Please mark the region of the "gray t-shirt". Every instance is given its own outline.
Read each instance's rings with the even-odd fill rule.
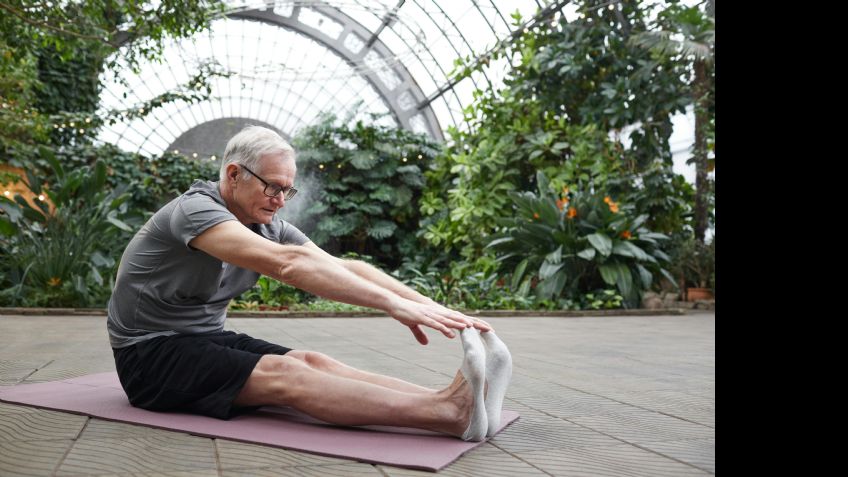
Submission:
[[[230,300],[255,285],[259,277],[257,272],[229,264],[188,245],[191,240],[214,225],[237,218],[227,209],[216,182],[194,181],[189,190],[157,211],[135,235],[122,255],[113,292],[109,301],[107,327],[112,348],[122,348],[154,337],[182,333],[203,333],[223,330],[227,307]],[[292,225],[275,216],[270,225],[254,224],[249,228],[261,236],[278,243],[302,245],[310,240]]]

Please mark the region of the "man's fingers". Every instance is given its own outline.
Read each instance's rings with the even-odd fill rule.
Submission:
[[[447,326],[458,329],[464,329],[469,327],[469,324],[464,321],[455,319],[450,317],[443,317],[443,323]]]
[[[448,308],[441,305],[439,305],[442,309],[444,315],[456,322],[461,323],[463,327],[474,327],[483,331],[487,331],[491,330],[491,326],[483,320],[476,319],[457,311]]]
[[[423,345],[427,345],[429,341],[427,336],[421,328],[417,325],[411,325],[409,327],[418,342]]]
[[[449,327],[437,320],[433,318],[428,317],[429,321],[429,326],[433,328],[442,332],[446,336],[450,338],[454,338],[454,333]]]

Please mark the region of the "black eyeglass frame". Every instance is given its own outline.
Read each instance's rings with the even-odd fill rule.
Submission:
[[[263,190],[263,194],[272,198],[277,197],[282,192],[284,192],[284,199],[289,200],[297,194],[298,190],[294,187],[284,188],[276,184],[269,183],[247,167],[242,164],[238,164],[243,168],[262,182],[266,186]],[[269,195],[269,187],[274,193]]]

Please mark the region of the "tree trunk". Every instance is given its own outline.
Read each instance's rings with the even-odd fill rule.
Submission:
[[[693,153],[695,166],[695,189],[694,232],[697,240],[704,244],[706,231],[708,224],[708,215],[710,184],[707,178],[708,163],[707,158],[707,137],[706,132],[709,122],[709,77],[708,66],[704,60],[696,60],[694,64],[694,71],[695,75],[693,92],[694,96],[695,130],[695,140]]]

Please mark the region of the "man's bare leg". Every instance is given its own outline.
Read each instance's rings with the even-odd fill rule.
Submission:
[[[417,385],[400,379],[368,372],[352,367],[334,359],[322,353],[311,351],[297,350],[293,350],[285,355],[297,358],[313,368],[336,376],[348,378],[375,384],[391,389],[403,392],[414,393],[434,394],[438,392],[437,390]]]
[[[365,381],[338,376],[312,368],[303,361],[291,356],[267,355],[262,357],[234,403],[239,406],[256,406],[267,405],[290,406],[322,421],[343,425],[387,425],[420,428],[444,433],[459,437],[468,429],[474,402],[471,389],[460,375],[449,387],[436,393],[415,393],[403,392]]]

